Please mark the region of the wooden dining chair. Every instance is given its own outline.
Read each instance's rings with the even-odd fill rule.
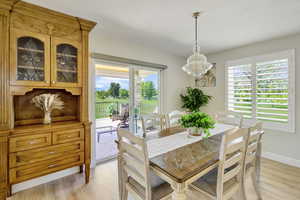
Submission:
[[[241,128],[249,128],[254,126],[259,122],[255,119],[251,118],[243,118],[241,125]]]
[[[257,122],[255,125],[249,128],[249,131],[247,136],[246,145],[245,159],[243,177],[243,190],[246,195],[246,178],[250,177],[251,175],[253,185],[256,193],[257,193],[258,199],[261,200],[262,198],[259,186],[260,171],[260,167],[261,163],[260,164],[261,156],[261,142],[262,136],[264,133],[261,122]]]
[[[242,127],[243,119],[242,115],[239,114],[231,111],[229,111],[223,112],[225,111],[216,113],[215,118],[215,120],[219,123],[227,124],[232,125],[239,126],[237,127]]]
[[[156,132],[156,133],[162,130],[166,129],[167,124],[166,123],[166,119],[165,115],[159,114],[151,114],[149,115],[145,115],[141,117],[142,125],[143,137],[145,138],[147,134],[151,133]]]
[[[173,111],[167,114],[166,117],[167,124],[167,128],[180,127],[179,120],[185,113],[177,110]]]
[[[245,199],[242,188],[243,167],[245,152],[245,146],[248,129],[235,128],[224,133],[220,147],[218,168],[210,172],[199,179],[195,182],[191,184],[191,188],[213,199],[220,200],[226,200],[232,198],[235,194],[239,192],[241,197],[238,199]]]
[[[168,198],[171,194],[172,190],[169,184],[165,182],[155,187],[151,187],[150,178],[148,152],[146,143],[144,139],[133,135],[133,134],[126,130],[121,130],[121,128],[118,132],[118,144],[119,152],[118,156],[119,174],[120,191],[121,195],[121,200],[128,200],[128,191],[135,199],[142,200],[155,200],[164,199]]]

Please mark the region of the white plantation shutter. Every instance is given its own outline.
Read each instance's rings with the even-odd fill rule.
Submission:
[[[294,111],[295,107],[295,95],[294,91],[295,83],[295,79],[294,50],[286,51],[262,56],[249,58],[241,60],[227,62],[226,79],[226,106],[228,110],[241,114],[246,118],[253,118],[264,122],[265,127],[271,129],[288,131],[289,132],[294,132],[295,126],[295,115]]]
[[[227,98],[228,106],[228,110],[231,111],[236,112],[243,115],[245,117],[252,117],[252,73],[251,64],[242,64],[244,65],[239,65],[229,66],[228,69],[228,100]]]
[[[257,119],[265,120],[266,121],[288,123],[288,99],[289,91],[288,93],[289,83],[289,74],[288,59],[282,59],[278,60],[263,62],[256,63],[256,88],[257,92],[256,96],[257,104],[256,108],[257,112]]]

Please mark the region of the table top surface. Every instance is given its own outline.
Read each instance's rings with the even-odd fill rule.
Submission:
[[[150,163],[151,167],[163,173],[175,181],[181,183],[185,181],[209,167],[217,163],[218,161],[218,157],[221,141],[222,134],[218,134],[210,137],[206,139],[203,139],[194,143],[186,145],[166,153],[157,156],[150,159]],[[181,128],[172,128],[161,131],[156,137],[164,137],[176,134],[185,130]]]

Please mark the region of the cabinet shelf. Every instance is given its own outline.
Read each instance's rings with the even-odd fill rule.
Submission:
[[[66,54],[61,53],[57,53],[57,56],[61,56],[68,57],[77,58],[77,56],[76,55]]]
[[[64,72],[73,73],[77,73],[77,71],[75,70],[61,69],[56,70],[59,72]]]
[[[40,53],[44,53],[44,51],[43,50],[33,49],[21,47],[18,47],[18,50],[28,51],[33,52]]]
[[[43,72],[44,68],[42,67],[38,67],[28,66],[24,66],[21,65],[17,66],[17,68],[28,69],[38,70],[42,70]]]

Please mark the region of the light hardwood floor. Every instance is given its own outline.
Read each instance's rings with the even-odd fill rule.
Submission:
[[[111,161],[97,166],[88,185],[84,185],[84,177],[78,174],[69,176],[43,185],[38,186],[28,190],[20,192],[9,198],[9,200],[118,200],[117,168],[117,164],[116,161]],[[262,159],[262,167],[261,186],[263,198],[265,200],[300,200],[300,169],[266,159]],[[249,179],[247,183],[248,189],[247,187],[248,200],[256,200],[256,197],[250,181]],[[195,197],[195,193],[189,192],[189,200],[197,200],[201,199],[205,200],[208,198]]]

